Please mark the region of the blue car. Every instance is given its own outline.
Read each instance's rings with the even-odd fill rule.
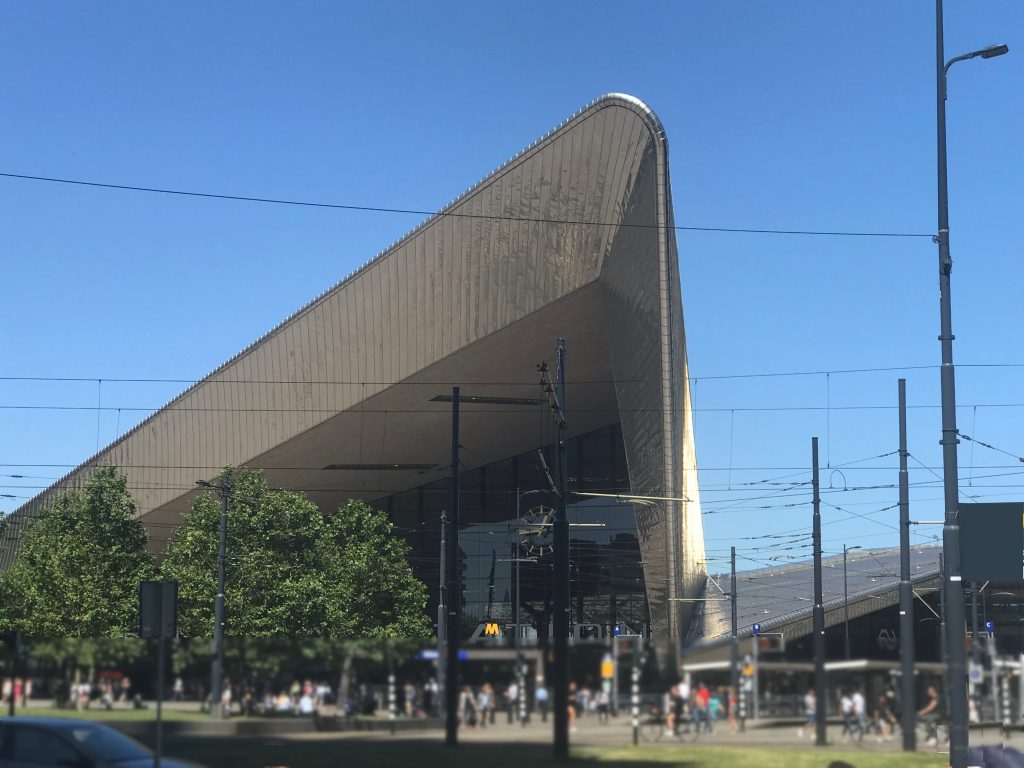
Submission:
[[[0,720],[0,768],[36,768],[40,766],[61,766],[69,768],[151,768],[155,765],[154,753],[134,740],[105,725],[83,720],[34,717],[16,717]],[[197,764],[161,758],[161,768],[203,768]]]

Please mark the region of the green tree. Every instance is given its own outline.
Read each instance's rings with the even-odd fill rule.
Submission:
[[[426,588],[414,578],[406,560],[408,545],[393,536],[386,514],[352,501],[328,519],[301,493],[269,489],[261,472],[241,469],[229,473],[228,548],[225,597],[228,635],[236,637],[307,637],[422,636],[430,629],[424,613]],[[199,637],[211,635],[216,582],[220,500],[214,493],[198,496],[169,544],[161,576],[179,581],[179,629],[184,636]],[[353,539],[360,535],[372,537],[361,545]]]
[[[14,563],[2,577],[2,624],[32,638],[79,638],[126,637],[137,633],[139,581],[153,577],[153,557],[146,551],[147,537],[143,524],[136,518],[136,503],[127,488],[127,478],[114,467],[98,468],[82,489],[61,493],[50,507],[44,509],[23,534]]]
[[[430,624],[425,614],[427,591],[425,585],[414,577],[407,560],[410,548],[406,542],[393,534],[391,524],[386,514],[360,501],[349,501],[330,518],[330,534],[340,553],[339,583],[345,599],[345,607],[340,635],[349,638],[387,637],[392,638],[422,638],[430,634]]]

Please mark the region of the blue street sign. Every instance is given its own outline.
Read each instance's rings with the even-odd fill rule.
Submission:
[[[621,629],[619,625],[615,625],[613,629],[613,635],[617,637],[621,635]]]
[[[989,620],[985,622],[985,629],[989,632],[995,631],[994,630],[994,622],[991,620]]]
[[[761,629],[761,625],[758,623],[756,623],[752,625],[752,631],[755,636],[756,636],[760,635]]]

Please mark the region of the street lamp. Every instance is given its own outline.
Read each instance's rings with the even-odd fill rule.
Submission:
[[[847,661],[851,658],[849,629],[848,600],[847,565],[847,553],[851,551],[864,548],[859,545],[848,547],[844,544],[843,551],[843,566],[844,588],[844,627],[845,657]]]
[[[957,438],[955,392],[955,376],[952,351],[953,336],[951,314],[950,277],[952,265],[949,242],[947,159],[945,107],[948,69],[956,62],[977,57],[986,59],[1008,53],[1008,45],[997,44],[944,61],[944,45],[942,0],[936,0],[937,147],[938,231],[935,239],[939,253],[940,317],[941,365],[940,372],[942,428],[944,504],[943,551],[945,566],[942,578],[946,607],[945,635],[948,655],[950,734],[950,763],[953,768],[966,768],[968,739],[967,727],[968,717],[965,624],[965,610],[959,548]]]
[[[225,576],[228,504],[230,489],[227,471],[221,474],[219,489],[221,501],[218,549],[217,591],[215,597],[215,611],[213,649],[213,659],[211,665],[211,682],[210,715],[212,719],[223,719],[227,713],[222,711],[221,705],[223,694],[224,647],[225,611]],[[205,480],[196,481],[196,485],[210,489],[215,489],[219,487]]]

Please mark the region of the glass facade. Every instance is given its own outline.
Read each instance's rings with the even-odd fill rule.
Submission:
[[[551,517],[555,503],[547,468],[554,468],[554,447],[548,446],[461,473],[460,480],[461,521],[459,547],[463,583],[462,604],[464,637],[469,638],[481,624],[523,624],[526,644],[548,635],[552,600]],[[649,620],[633,505],[607,498],[572,495],[568,507],[570,530],[571,624],[591,632],[596,624],[602,633],[618,623],[623,633],[643,631]],[[375,502],[389,514],[397,532],[404,534],[412,549],[410,559],[415,575],[430,588],[429,615],[436,619],[439,593],[441,513],[448,506],[449,482],[444,478]],[[568,440],[569,489],[577,493],[630,493],[621,428],[616,424]],[[520,594],[518,621],[515,604],[517,574]]]

